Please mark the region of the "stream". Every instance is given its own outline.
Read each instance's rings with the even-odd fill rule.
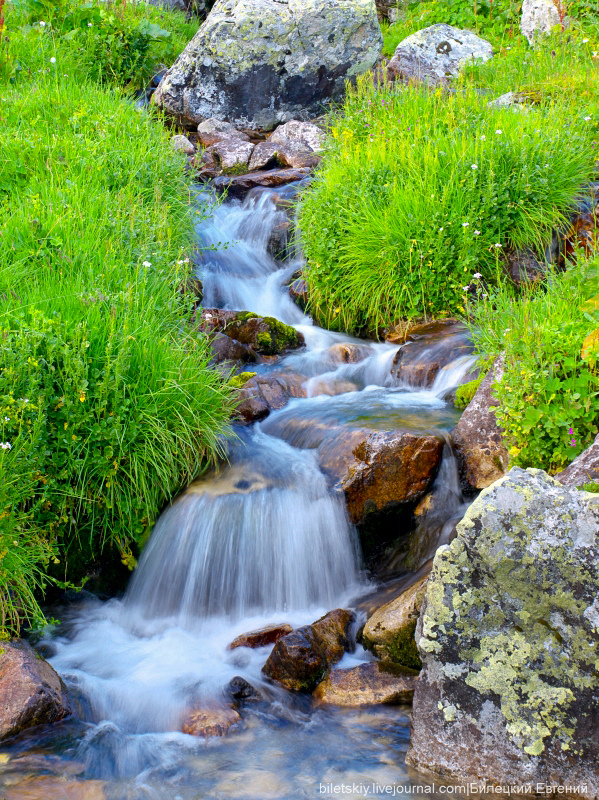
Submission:
[[[313,707],[311,697],[291,694],[267,681],[260,672],[271,648],[226,650],[236,635],[273,623],[307,624],[337,607],[358,608],[361,600],[381,587],[364,569],[358,536],[339,493],[333,492],[319,465],[316,448],[326,435],[337,436],[366,424],[377,430],[431,431],[445,437],[460,415],[445,398],[472,368],[473,359],[462,356],[439,372],[431,388],[399,385],[390,372],[397,345],[363,341],[316,327],[291,299],[286,284],[303,263],[299,251],[281,263],[267,253],[272,231],[286,218],[278,203],[293,199],[297,184],[277,190],[253,190],[243,202],[231,200],[217,206],[196,227],[199,244],[213,247],[202,252],[199,270],[204,289],[204,306],[271,315],[302,332],[306,345],[274,362],[248,367],[257,372],[302,375],[308,397],[295,399],[252,426],[238,427],[228,445],[229,465],[194,482],[159,519],[123,598],[103,602],[91,596],[71,607],[41,646],[71,691],[77,714],[51,728],[33,729],[0,750],[0,799],[77,800],[197,800],[201,798],[279,798],[283,800],[332,796],[342,784],[344,797],[383,796],[439,791],[404,765],[409,741],[410,707],[384,706],[355,709]],[[200,739],[179,732],[186,711],[193,707],[210,708],[226,705],[226,685],[239,675],[262,692],[262,700],[243,706],[241,726],[223,738]],[[454,457],[447,443],[434,489],[443,495],[442,511],[422,523],[418,564],[424,564],[447,538],[466,506],[460,494]],[[359,346],[362,358],[356,363],[339,363],[335,345]],[[373,657],[359,646],[337,666],[345,668]],[[210,199],[205,193],[198,193],[199,205]]]

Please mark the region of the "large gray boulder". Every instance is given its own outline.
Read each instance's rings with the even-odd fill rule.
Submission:
[[[515,468],[479,495],[460,524],[454,541],[437,552],[416,634],[423,665],[414,699],[411,746],[406,761],[420,770],[464,782],[477,781],[505,785],[531,785],[534,791],[537,784],[579,787],[576,797],[597,798],[599,792],[599,496],[562,486],[541,470]]]
[[[430,86],[442,86],[458,75],[464,65],[490,60],[493,54],[493,49],[490,43],[468,30],[461,30],[443,23],[439,23],[416,32],[399,43],[391,60],[388,65],[390,75],[410,81],[418,81]]]
[[[522,33],[527,39],[530,45],[534,45],[538,39],[550,34],[553,27],[560,24],[560,18],[558,10],[553,0],[524,0],[522,6],[521,29]]]
[[[558,481],[567,486],[581,487],[590,483],[599,483],[599,435],[597,435],[592,445],[584,451],[566,468],[555,476]]]
[[[207,19],[161,82],[154,96],[154,101],[168,112],[195,124],[212,117],[226,120],[241,128],[268,130],[291,119],[305,120],[322,114],[324,105],[342,96],[347,80],[367,71],[375,64],[382,50],[382,37],[377,18],[374,0],[217,0]]]

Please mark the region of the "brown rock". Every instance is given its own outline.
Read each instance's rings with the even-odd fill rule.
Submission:
[[[335,486],[344,492],[349,513],[355,524],[361,524],[370,513],[389,510],[401,504],[415,502],[430,488],[438,471],[443,449],[443,440],[435,435],[405,431],[386,432],[363,430],[341,431],[339,436],[326,438],[319,447],[320,466]]]
[[[278,156],[279,148],[276,143],[272,143],[268,141],[258,143],[255,147],[248,166],[249,172],[253,171],[267,169],[271,169],[280,166]]]
[[[547,272],[548,264],[540,261],[537,255],[532,248],[527,247],[517,250],[511,250],[507,251],[503,262],[505,271],[510,279],[515,285],[520,287],[529,284],[538,282],[544,278]]]
[[[291,397],[306,397],[306,391],[303,386],[305,380],[303,376],[289,373],[276,375],[257,375],[249,380],[240,392],[241,400],[238,406],[238,412],[246,423],[265,418],[272,410],[283,408]]]
[[[2,789],[2,800],[105,800],[106,796],[104,789],[105,785],[103,781],[95,780],[74,780],[69,778],[44,775],[27,777],[23,780]]]
[[[497,402],[492,392],[492,383],[501,380],[503,373],[503,358],[496,361],[476,392],[472,400],[463,413],[457,425],[451,433],[455,454],[458,461],[462,486],[465,490],[479,490],[487,487],[504,475],[507,469],[509,456],[502,440],[502,431],[497,424],[493,409]]]
[[[211,736],[222,736],[226,735],[230,728],[240,722],[241,718],[240,714],[232,708],[228,707],[214,708],[196,709],[189,711],[186,715],[182,724],[182,731],[190,735],[206,737]]]
[[[271,231],[267,247],[267,252],[274,258],[280,260],[284,260],[287,255],[293,225],[290,219],[286,218],[276,224]]]
[[[349,669],[333,669],[313,692],[315,698],[326,704],[342,706],[361,706],[365,705],[411,703],[414,693],[418,674],[406,669],[404,673],[386,670],[383,665],[377,662],[368,662]]]
[[[357,363],[363,360],[371,354],[370,347],[351,343],[338,343],[329,348],[328,352],[334,361],[341,363]]]
[[[224,361],[256,362],[256,357],[251,348],[221,333],[217,333],[211,341],[211,348],[213,355],[213,359],[215,363],[220,363]]]
[[[210,118],[200,123],[197,128],[199,140],[204,147],[209,147],[217,143],[226,139],[237,139],[241,141],[249,142],[250,138],[248,135],[238,130],[230,123],[213,118]]]
[[[365,648],[371,650],[380,659],[397,663],[418,670],[421,665],[414,638],[415,629],[426,592],[426,588],[429,576],[426,575],[406,589],[390,602],[376,610],[367,621],[362,632],[362,643]]]
[[[302,310],[305,310],[308,300],[308,283],[302,278],[298,278],[291,283],[289,287],[289,292],[292,299]]]
[[[22,640],[17,640],[0,644],[0,739],[5,739],[33,726],[53,723],[69,715],[71,711],[65,686],[56,672],[44,659],[37,655],[31,646]]]
[[[348,611],[336,609],[311,625],[301,627],[278,640],[262,670],[264,674],[281,684],[287,689],[295,691],[312,691],[323,678],[328,668],[339,660],[349,645],[349,630],[353,615]]]
[[[276,643],[282,637],[292,632],[293,628],[288,624],[273,625],[243,634],[237,637],[228,645],[227,649],[232,650],[241,647],[257,648]]]
[[[256,145],[249,163],[249,171],[273,168],[278,166],[295,169],[316,167],[322,157],[303,144],[291,142],[284,142],[276,143],[271,140],[265,142],[261,142]]]
[[[399,350],[394,359],[391,371],[395,378],[402,383],[415,387],[427,387],[431,386],[440,370],[458,358],[472,353],[473,349],[469,333],[465,326],[457,321],[449,325],[445,322],[433,322],[413,329],[408,333],[406,342]]]
[[[590,483],[599,483],[599,436],[598,434],[592,445],[580,454],[566,469],[555,475],[556,480],[566,486],[581,487],[585,484]]]
[[[228,191],[228,197],[242,198],[252,189],[258,187],[275,187],[303,180],[311,173],[307,167],[301,169],[277,169],[265,171],[261,170],[233,177],[223,176],[215,178],[212,184],[217,191]]]

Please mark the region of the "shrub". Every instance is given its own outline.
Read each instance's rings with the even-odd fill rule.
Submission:
[[[558,102],[542,104],[527,112],[487,108],[488,97],[467,88],[451,93],[395,85],[378,87],[366,79],[349,92],[342,112],[333,118],[328,150],[316,178],[303,194],[299,216],[309,268],[310,309],[321,324],[352,331],[375,330],[399,319],[453,313],[463,308],[464,286],[478,273],[489,283],[495,282],[500,271],[499,258],[505,248],[535,245],[540,251],[591,177],[594,163],[593,137],[594,125],[582,105],[574,113]]]
[[[598,367],[599,291],[599,259],[587,262],[581,259],[562,275],[553,275],[542,289],[532,290],[522,297],[516,297],[512,289],[506,285],[493,291],[471,309],[470,323],[478,351],[488,357],[505,353],[505,371],[501,382],[496,385],[496,394],[499,404],[495,415],[504,432],[512,463],[525,467],[538,467],[553,473],[562,469],[591,444],[599,429],[599,371]]]

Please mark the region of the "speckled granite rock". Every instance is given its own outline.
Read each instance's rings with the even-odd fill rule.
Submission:
[[[532,46],[538,38],[549,35],[552,27],[560,24],[560,19],[558,10],[553,0],[524,0],[522,6],[521,29],[522,33],[527,39]]]
[[[599,496],[564,487],[541,471],[515,468],[479,495],[458,527],[458,538],[437,552],[416,634],[423,665],[414,699],[411,745],[406,762],[419,769],[460,781],[483,780],[500,784],[553,784],[586,787],[577,797],[596,798],[599,794]]]
[[[443,85],[459,74],[462,67],[468,63],[484,62],[492,58],[493,52],[491,44],[470,31],[458,29],[442,22],[416,32],[399,43],[388,66],[389,73],[402,79],[418,81],[431,86]]]
[[[382,52],[382,40],[374,0],[217,0],[207,19],[163,79],[154,95],[154,102],[171,114],[195,123],[211,117],[224,119],[242,128],[267,130],[292,119],[304,120],[323,114],[323,105],[344,95],[345,81],[370,70]]]
[[[592,445],[584,451],[565,469],[556,475],[555,478],[564,485],[578,487],[588,483],[594,483],[599,482],[599,436],[598,434]]]

